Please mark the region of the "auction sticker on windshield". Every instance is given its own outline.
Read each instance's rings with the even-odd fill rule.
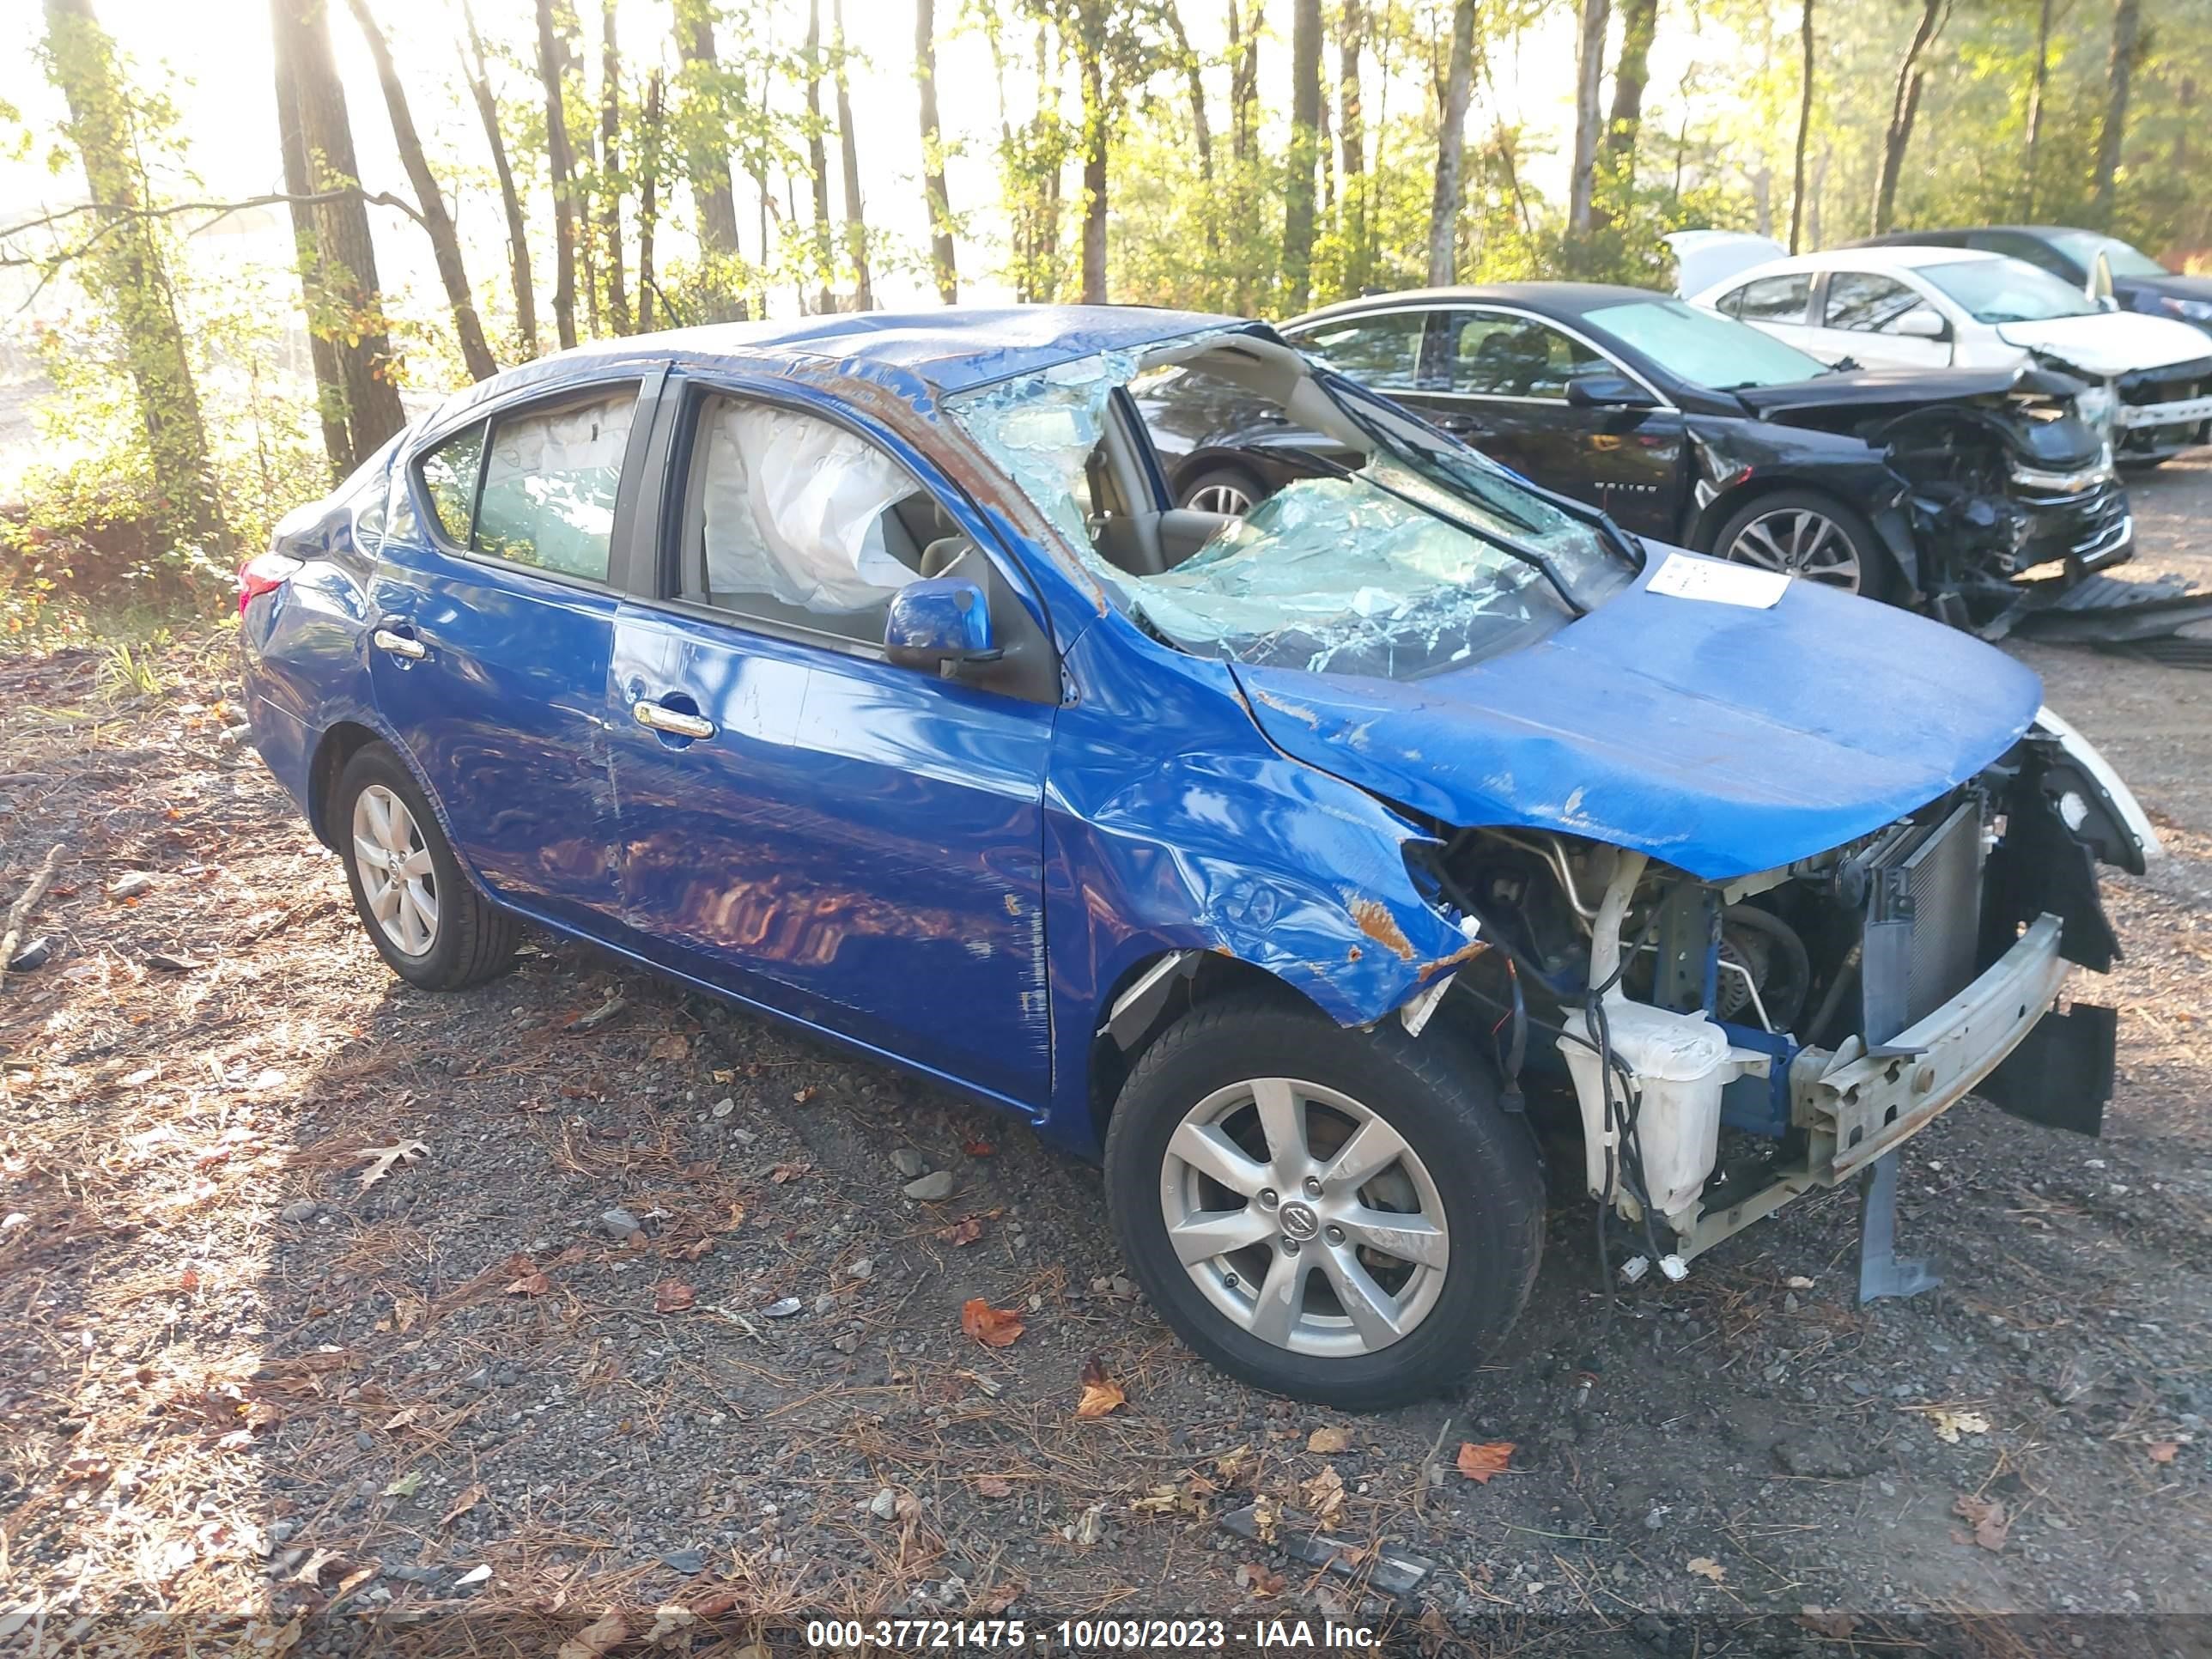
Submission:
[[[1649,592],[1750,608],[1770,609],[1780,600],[1791,579],[1786,573],[1765,571],[1679,552],[1670,553],[1648,583]]]

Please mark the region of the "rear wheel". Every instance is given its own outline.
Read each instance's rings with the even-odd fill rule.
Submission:
[[[1543,1188],[1530,1139],[1498,1105],[1493,1079],[1479,1058],[1435,1027],[1418,1042],[1392,1021],[1365,1033],[1342,1030],[1310,1011],[1267,1000],[1238,998],[1200,1006],[1147,1050],[1124,1088],[1109,1127],[1105,1164],[1109,1207],[1133,1275],[1183,1341],[1212,1364],[1264,1389],[1351,1409],[1380,1409],[1451,1390],[1510,1326],[1526,1300],[1540,1252]]]
[[[1809,490],[1784,490],[1761,496],[1741,508],[1723,525],[1712,544],[1715,557],[1777,572],[1878,599],[1889,597],[1891,564],[1869,522],[1835,498]]]
[[[355,905],[372,943],[395,972],[416,986],[434,990],[457,990],[494,978],[511,967],[520,932],[517,920],[483,898],[466,878],[424,794],[395,753],[382,742],[368,743],[349,758],[340,777],[331,813]]]

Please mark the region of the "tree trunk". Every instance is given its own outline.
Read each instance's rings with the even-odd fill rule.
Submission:
[[[1569,228],[1585,233],[1593,228],[1595,165],[1599,143],[1604,49],[1611,0],[1581,0],[1573,146],[1569,186]]]
[[[1343,221],[1346,240],[1345,283],[1347,293],[1356,295],[1364,291],[1368,276],[1367,225],[1368,210],[1361,63],[1365,23],[1364,0],[1342,0],[1339,22],[1338,138],[1342,180]]]
[[[1801,27],[1802,58],[1800,108],[1794,149],[1792,202],[1789,243],[1790,252],[1794,255],[1800,252],[1807,205],[1807,155],[1815,82],[1814,0],[1802,0]]]
[[[343,471],[371,454],[405,423],[394,379],[367,206],[358,190],[358,171],[344,95],[332,52],[324,0],[272,0],[272,38],[280,106],[280,137],[298,148],[298,169],[307,193],[346,192],[308,208],[312,228],[301,240],[301,269],[313,331],[319,328],[332,345],[347,438],[343,457],[333,453],[333,462]],[[295,169],[287,155],[288,181]]]
[[[1649,79],[1649,55],[1655,37],[1658,0],[1625,0],[1622,8],[1622,39],[1615,68],[1613,97],[1601,145],[1599,170],[1604,188],[1601,199],[1593,200],[1592,223],[1601,228],[1610,223],[1616,210],[1626,205],[1634,181],[1637,149],[1640,136],[1642,106]]]
[[[533,283],[524,212],[501,131],[497,104],[489,84],[483,47],[470,6],[464,1],[463,9],[471,57],[469,76],[472,94],[491,150],[507,224],[510,256],[510,275],[516,309],[518,330],[528,357],[538,355]]]
[[[134,111],[112,38],[100,26],[89,0],[45,0],[48,76],[63,94],[70,115],[66,133],[77,149],[91,199],[108,210],[98,216],[102,240],[87,258],[88,288],[101,296],[117,327],[137,402],[152,483],[165,503],[161,528],[165,537],[220,553],[229,548],[194,377],[167,265],[160,222],[137,211],[151,206],[142,186]]]
[[[919,99],[925,201],[931,235],[931,263],[937,291],[944,304],[956,304],[958,295],[957,262],[943,153],[937,94],[933,0],[916,0],[914,44],[916,82]]]
[[[2123,150],[2132,81],[2136,67],[2141,38],[2140,0],[2115,0],[2108,61],[2106,106],[2100,131],[2093,184],[2093,215],[2098,227],[2109,230],[2114,217],[2116,180]]]
[[[1306,310],[1311,289],[1311,259],[1316,216],[1316,168],[1320,151],[1322,25],[1320,0],[1294,0],[1292,17],[1291,76],[1291,125],[1285,206],[1283,253],[1285,306],[1290,315]]]
[[[817,286],[814,311],[823,314],[835,308],[830,281],[835,264],[830,220],[827,155],[821,101],[821,59],[820,0],[809,0],[808,26],[805,41],[805,99],[807,112],[807,140],[814,209],[814,246]]]
[[[654,326],[655,283],[654,244],[658,217],[658,193],[662,145],[663,74],[657,66],[647,81],[638,135],[639,179],[637,320],[640,332],[651,332]]]
[[[875,309],[868,260],[867,238],[859,174],[857,144],[846,64],[846,40],[842,18],[842,0],[833,0],[833,82],[840,138],[846,252],[854,268],[855,285],[853,309],[863,312]]]
[[[694,136],[685,155],[686,171],[698,212],[698,235],[702,249],[712,257],[735,258],[738,252],[738,234],[727,146],[711,138]],[[676,34],[678,54],[693,84],[690,95],[699,96],[698,81],[716,79],[720,73],[710,11],[694,1],[678,7]],[[693,123],[695,134],[702,124]]]
[[[1106,0],[1079,0],[1076,46],[1082,98],[1083,207],[1080,237],[1081,299],[1085,304],[1104,304],[1107,300],[1107,246],[1109,139],[1111,123],[1106,86]]]
[[[465,369],[472,380],[484,380],[499,371],[484,336],[465,268],[455,228],[431,171],[386,42],[365,0],[349,0],[349,6],[375,65],[398,149],[416,195],[424,227],[432,244],[435,264],[450,307]]]
[[[1455,279],[1457,224],[1462,206],[1465,121],[1472,89],[1474,41],[1477,0],[1455,0],[1443,103],[1438,123],[1437,151],[1427,255],[1427,283],[1433,287],[1449,286]]]
[[[2023,220],[2033,224],[2035,219],[2038,179],[2039,148],[2050,64],[2050,40],[2053,15],[2053,0],[2040,0],[2036,43],[2025,120]]]
[[[617,40],[615,0],[603,0],[601,125],[602,197],[600,215],[608,306],[615,333],[629,335],[634,326],[626,289],[621,207],[623,191],[620,163],[620,58]]]
[[[272,0],[272,36],[280,153],[286,193],[295,198],[289,210],[294,230],[296,264],[301,276],[312,368],[317,388],[317,410],[325,450],[334,475],[348,474],[355,465],[352,438],[346,416],[345,387],[337,347],[323,322],[325,304],[321,291],[317,217],[314,206],[305,199],[314,192],[307,137],[302,129],[289,52],[283,46],[284,0]]]
[[[575,220],[572,158],[568,133],[562,88],[562,50],[555,29],[551,0],[536,0],[538,70],[544,95],[548,152],[556,218],[556,285],[553,301],[559,342],[563,349],[577,344],[575,320]]]
[[[1227,18],[1231,85],[1232,156],[1240,164],[1252,159],[1256,127],[1255,110],[1258,89],[1258,30],[1261,15],[1261,0],[1255,0],[1250,19],[1240,26],[1238,0],[1228,0]]]
[[[1873,234],[1887,234],[1893,222],[1896,194],[1922,92],[1925,72],[1920,59],[1940,30],[1949,0],[1922,0],[1922,13],[1913,35],[1900,62],[1893,88],[1892,111],[1886,131],[1871,224]]]

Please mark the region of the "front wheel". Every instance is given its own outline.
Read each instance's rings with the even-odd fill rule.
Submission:
[[[1833,498],[1814,491],[1790,489],[1760,496],[1738,511],[1723,525],[1712,544],[1713,556],[1820,583],[1871,599],[1887,599],[1890,588],[1888,556],[1866,518]]]
[[[1474,1053],[1435,1026],[1418,1041],[1389,1021],[1370,1032],[1342,1030],[1311,1011],[1263,999],[1235,998],[1200,1006],[1166,1032],[1143,1056],[1124,1087],[1109,1126],[1105,1158],[1109,1206],[1133,1276],[1178,1336],[1210,1364],[1268,1391],[1353,1410],[1377,1410],[1452,1391],[1512,1322],[1528,1297],[1540,1253],[1544,1193],[1532,1140],[1498,1104],[1494,1078]]]

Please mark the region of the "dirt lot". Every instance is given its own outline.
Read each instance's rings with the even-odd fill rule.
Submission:
[[[0,1650],[448,1650],[600,1653],[618,1636],[727,1651],[810,1614],[1197,1615],[1230,1622],[1358,1615],[1425,1648],[1522,1652],[2201,1652],[2212,1632],[2212,676],[2052,649],[2021,649],[2142,794],[2171,848],[2149,878],[2109,886],[2129,959],[2089,996],[2122,1009],[2123,1079],[2101,1145],[2027,1127],[1970,1103],[1908,1148],[1902,1228],[1948,1283],[1914,1303],[1853,1306],[1854,1200],[1824,1194],[1712,1253],[1683,1284],[1596,1295],[1586,1205],[1559,1204],[1537,1294],[1511,1345],[1463,1400],[1358,1419],[1266,1399],[1198,1367],[1121,1282],[1095,1174],[999,1121],[883,1069],[850,1063],[567,945],[537,948],[511,978],[456,999],[419,994],[387,974],[356,925],[339,872],[229,728],[226,638],[129,662],[89,652],[0,663],[0,901],[13,900],[53,842],[65,858],[28,931],[52,956],[0,993]],[[1338,1534],[1422,1557],[1429,1573],[1396,1605],[1218,1524],[1255,1499],[1334,1516]],[[2200,459],[2141,485],[2150,566],[2211,580],[2212,462]],[[1018,1340],[987,1347],[960,1330],[969,1297],[1019,1315]],[[1507,1471],[1480,1482],[1454,1468],[1460,1445],[1511,1443]],[[1092,1360],[1126,1402],[1097,1418],[1076,1415]],[[918,1168],[953,1176],[945,1202],[901,1196]]]

